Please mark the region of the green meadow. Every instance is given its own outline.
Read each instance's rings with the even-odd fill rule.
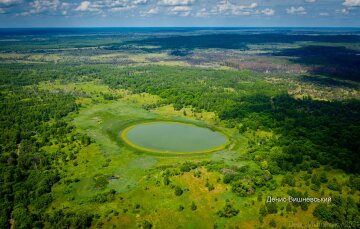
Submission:
[[[156,120],[162,120],[192,123],[201,126],[210,125],[206,122],[171,114],[162,115],[144,110],[140,104],[121,99],[117,101],[86,106],[75,117],[73,122],[79,131],[91,137],[94,143],[81,150],[72,164],[66,166],[62,175],[64,181],[54,186],[53,191],[55,200],[51,205],[51,209],[68,208],[95,212],[101,217],[99,221],[105,221],[104,226],[115,224],[121,228],[142,224],[145,219],[157,224],[160,228],[175,225],[192,228],[211,227],[217,217],[216,213],[229,199],[235,204],[241,200],[230,192],[228,187],[220,182],[222,178],[220,174],[208,172],[202,167],[193,172],[182,172],[176,167],[187,162],[205,162],[210,160],[221,161],[231,164],[234,159],[234,153],[243,151],[246,144],[245,138],[239,138],[234,130],[220,126],[219,128],[231,138],[236,135],[237,139],[231,147],[237,150],[225,149],[221,151],[201,154],[185,154],[179,155],[145,152],[138,151],[124,143],[119,136],[119,132],[129,126],[138,123]],[[93,199],[100,195],[104,195],[114,189],[118,193],[110,203],[94,203]],[[171,180],[171,185],[165,185],[163,181],[164,172],[170,171],[177,174]],[[181,196],[174,198],[174,190],[173,186],[179,186],[185,191]],[[210,193],[206,186],[206,182],[214,183],[214,189]],[[193,201],[198,206],[196,211],[190,209]],[[244,160],[243,165],[252,164]],[[195,177],[194,173],[200,173],[199,177]],[[164,169],[170,166],[174,169]],[[208,227],[203,222],[209,222]],[[181,205],[184,209],[179,211]],[[208,214],[211,208],[212,213]]]

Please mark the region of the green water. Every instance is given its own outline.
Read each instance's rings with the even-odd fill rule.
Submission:
[[[223,145],[227,142],[227,138],[222,134],[209,129],[196,126],[178,123],[167,123],[158,122],[154,123],[148,123],[136,125],[127,132],[126,137],[132,143],[143,148],[166,152],[185,152],[204,151]]]

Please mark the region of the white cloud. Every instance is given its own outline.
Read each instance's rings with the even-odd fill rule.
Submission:
[[[196,13],[194,16],[197,17],[205,17],[209,15],[209,14],[206,9],[207,8],[203,8],[201,9],[197,12]]]
[[[78,11],[91,11],[90,4],[90,2],[88,1],[85,1],[81,2],[81,3],[78,7],[77,6],[75,10]]]
[[[247,6],[240,6],[243,8],[255,8],[259,5],[256,3],[252,3],[251,5]]]
[[[15,4],[21,3],[23,1],[21,0],[0,0],[0,4],[10,5]]]
[[[187,6],[175,6],[170,8],[169,9],[168,11],[169,13],[170,14],[178,15],[182,16],[186,16],[190,15],[191,7]]]
[[[191,10],[191,7],[187,6],[176,6],[172,8],[169,10],[175,12],[182,11],[187,11]]]
[[[97,0],[99,1],[94,1],[92,2],[88,1],[84,1],[79,4],[75,9],[75,11],[92,12],[101,12],[103,13],[107,11],[114,12],[124,11],[129,10],[135,8],[139,5],[143,5],[149,2],[147,1],[149,0]]]
[[[117,12],[129,10],[135,8],[135,5],[127,5],[129,6],[117,7],[109,8],[109,11],[113,12]]]
[[[349,10],[347,9],[341,9],[340,12],[344,14],[349,14]]]
[[[344,0],[343,4],[341,4],[345,7],[343,9],[339,9],[334,12],[339,13],[341,13],[347,15],[352,11],[356,9],[358,8],[356,7],[360,7],[360,0]]]
[[[106,8],[119,7],[123,7],[125,8],[133,6],[146,4],[149,1],[147,0],[97,0],[99,1],[95,1],[94,4],[95,5],[101,8]]]
[[[158,7],[154,7],[150,9],[145,13],[148,14],[157,14],[159,12],[159,8]]]
[[[147,0],[136,0],[132,1],[133,6],[134,5],[138,5],[145,4],[149,1]]]
[[[360,6],[360,0],[345,0],[343,3],[344,6],[351,7],[355,7]]]
[[[59,0],[36,0],[29,3],[29,7],[27,11],[15,14],[18,16],[25,16],[34,14],[38,14],[59,15],[67,15],[70,4],[66,2],[62,2]]]
[[[188,11],[183,12],[179,13],[180,16],[189,16],[190,14],[190,12]]]
[[[80,0],[76,1],[66,0],[0,0],[0,13],[15,11],[14,14],[20,11],[10,4],[23,2],[23,5],[19,5],[19,9],[24,11],[22,15],[37,14],[62,15],[74,15],[78,14],[82,15],[87,12],[89,13],[103,15],[116,15],[111,13],[129,11],[128,13],[124,13],[125,16],[129,15],[134,16],[144,16],[158,14],[166,14],[186,16],[190,15],[194,17],[223,16],[256,15],[268,16],[279,15],[280,12],[270,4],[264,4],[264,2],[269,0],[256,1],[214,0]],[[344,4],[336,9],[331,7],[327,10],[319,8],[316,14],[324,17],[332,15],[335,13],[342,14],[349,14],[353,15],[355,10],[360,6],[360,0],[339,0],[339,4]],[[286,13],[292,15],[304,15],[311,12],[309,6],[317,7],[315,6],[322,1],[315,0],[299,0],[303,5],[290,5],[286,7]]]
[[[193,0],[160,0],[159,3],[161,5],[173,6],[188,5],[192,4],[195,1]]]
[[[273,9],[267,8],[263,10],[262,9],[261,13],[267,16],[271,16],[275,14],[275,11]]]
[[[214,14],[223,14],[242,15],[247,15],[254,14],[258,13],[253,9],[257,8],[258,4],[256,3],[252,3],[248,5],[243,5],[233,4],[226,0],[222,0],[210,11]]]
[[[319,16],[329,16],[329,13],[327,12],[321,12],[320,11]]]
[[[287,14],[296,14],[303,15],[307,13],[304,7],[301,6],[297,7],[292,6],[292,7],[286,9]]]
[[[37,0],[29,4],[35,8],[35,10],[41,12],[39,11],[52,10],[56,10],[60,4],[59,0]]]

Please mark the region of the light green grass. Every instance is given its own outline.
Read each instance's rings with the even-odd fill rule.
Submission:
[[[210,228],[217,219],[216,211],[223,207],[226,201],[220,197],[225,193],[230,193],[230,189],[226,190],[226,185],[215,182],[221,175],[215,172],[210,174],[203,170],[203,176],[200,180],[194,177],[191,172],[172,178],[172,183],[188,189],[181,197],[175,197],[173,189],[162,184],[161,171],[156,167],[164,165],[177,165],[186,161],[201,162],[224,154],[226,160],[230,157],[235,157],[236,152],[225,149],[204,154],[176,155],[151,154],[134,149],[123,142],[119,137],[119,132],[127,127],[138,123],[162,120],[174,122],[187,123],[203,127],[211,126],[211,124],[191,118],[171,114],[157,114],[144,110],[140,104],[123,99],[106,103],[90,105],[82,109],[73,122],[79,131],[91,137],[94,142],[79,152],[76,159],[78,165],[69,164],[65,166],[61,182],[53,187],[54,200],[50,208],[59,209],[69,207],[74,210],[79,209],[97,213],[102,217],[96,221],[104,221],[104,229],[114,223],[120,227],[134,228],[146,218],[159,228],[167,228],[171,225],[182,225],[187,228],[198,228],[205,225]],[[116,199],[110,202],[100,203],[91,202],[92,197],[99,193],[105,192],[114,188],[118,193]],[[108,177],[113,177],[103,189],[95,189],[95,178],[99,175],[104,175]],[[236,135],[236,131],[219,126],[218,130],[231,138]],[[209,178],[215,185],[215,190],[209,192],[205,186],[205,177]],[[117,216],[107,217],[109,209],[115,209],[121,213]],[[139,213],[132,212],[134,204],[140,204],[141,208]],[[79,178],[79,182],[67,184],[63,180]],[[194,200],[199,208],[195,211],[191,211],[190,206]],[[246,140],[236,139],[235,144],[245,141],[242,145],[246,144]],[[185,209],[178,212],[179,205],[184,205]],[[213,201],[215,197],[219,198],[218,202]],[[128,209],[128,213],[123,213],[124,209]]]

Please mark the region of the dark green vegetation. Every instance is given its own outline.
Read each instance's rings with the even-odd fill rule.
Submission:
[[[304,46],[300,48],[292,49],[288,49],[276,54],[280,56],[287,56],[298,57],[292,61],[303,64],[311,66],[311,73],[313,74],[326,75],[339,78],[348,79],[356,81],[360,81],[359,72],[360,74],[360,59],[358,55],[358,51],[341,46],[337,47],[312,45],[310,46]]]
[[[1,32],[0,52],[0,129],[0,199],[0,227],[31,228],[108,228],[116,224],[123,228],[166,228],[175,224],[182,225],[186,228],[218,228],[244,226],[255,227],[286,227],[291,222],[329,224],[333,226],[357,228],[359,224],[360,159],[359,40],[357,32],[313,35],[317,31],[300,33],[281,31],[265,32],[255,35],[250,32],[215,34],[193,30],[185,32],[186,36],[152,31],[79,31],[83,36],[75,36],[74,31],[34,31]],[[135,124],[155,120],[184,121],[201,126],[215,126],[231,138],[231,143],[226,149],[204,155],[172,156],[152,155],[130,148],[119,139],[118,131]],[[331,203],[266,203],[267,197],[286,197],[290,195],[295,198],[319,197],[332,197]]]
[[[355,35],[324,35],[312,36],[308,34],[304,35],[300,34],[265,33],[259,34],[213,34],[185,36],[173,36],[162,38],[152,38],[134,42],[127,42],[130,43],[135,43],[143,45],[149,45],[160,46],[161,49],[179,49],[183,48],[188,49],[194,49],[198,48],[207,49],[211,48],[234,49],[248,49],[248,44],[284,43],[307,42],[319,42],[342,43],[350,43],[359,42],[360,38]]]
[[[42,227],[45,220],[43,213],[52,199],[51,186],[60,180],[58,169],[64,164],[76,158],[76,153],[85,145],[89,144],[86,137],[75,133],[73,126],[68,124],[65,116],[77,110],[74,97],[63,93],[55,94],[33,89],[28,89],[15,86],[3,86],[1,93],[1,154],[0,166],[1,182],[1,212],[0,223],[2,228],[7,228],[11,217],[17,219],[17,228]],[[69,225],[77,226],[86,225],[82,222],[84,216],[73,213],[68,219]],[[32,205],[35,210],[29,211],[28,206]]]

